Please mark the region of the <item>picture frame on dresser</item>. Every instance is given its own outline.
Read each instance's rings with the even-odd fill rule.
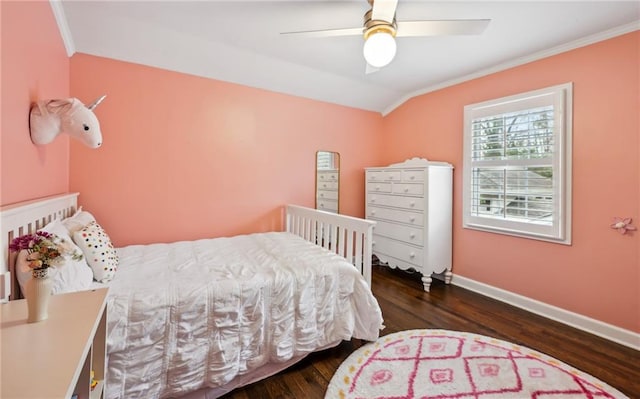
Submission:
[[[365,210],[366,218],[377,222],[373,234],[373,253],[383,265],[404,270],[412,270],[421,273],[424,290],[428,293],[434,276],[450,283],[452,275],[452,234],[453,166],[446,162],[430,161],[423,158],[412,158],[402,162],[383,167],[365,167]]]

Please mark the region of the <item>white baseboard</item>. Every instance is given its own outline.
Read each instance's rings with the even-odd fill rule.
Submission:
[[[464,277],[457,275],[453,275],[452,284],[498,300],[517,307],[548,318],[593,334],[612,341],[640,351],[640,334],[569,311],[517,294],[495,287]]]

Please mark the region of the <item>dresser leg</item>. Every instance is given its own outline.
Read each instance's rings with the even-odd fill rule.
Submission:
[[[444,274],[446,284],[450,284],[451,283],[452,275],[453,275],[451,271],[450,270],[446,270]]]
[[[432,279],[430,275],[428,276],[424,276],[423,274],[422,279],[421,277],[423,283],[424,289],[425,292],[429,292]]]

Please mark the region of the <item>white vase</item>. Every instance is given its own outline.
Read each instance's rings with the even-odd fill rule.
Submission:
[[[48,268],[43,269],[34,269],[32,272],[32,278],[27,281],[25,285],[25,297],[27,301],[28,309],[28,315],[27,322],[30,323],[39,322],[48,318],[48,310],[49,300],[51,296],[52,284],[52,280],[48,275]]]

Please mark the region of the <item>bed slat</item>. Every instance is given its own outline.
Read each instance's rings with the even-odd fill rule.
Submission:
[[[285,209],[286,214],[285,231],[295,234],[315,244],[323,247],[339,255],[343,256],[356,267],[363,276],[368,284],[371,285],[372,236],[374,221],[357,218],[294,205],[287,205]],[[306,234],[305,229],[300,226],[310,226],[310,235]]]
[[[76,210],[78,193],[69,193],[6,205],[0,208],[0,245],[2,249],[2,256],[0,262],[0,273],[11,272],[11,282],[10,295],[12,300],[20,298],[19,288],[14,267],[15,256],[11,256],[8,247],[11,240],[15,237],[33,233],[53,220],[62,219],[72,214]],[[6,302],[8,293],[0,292],[0,302]]]

